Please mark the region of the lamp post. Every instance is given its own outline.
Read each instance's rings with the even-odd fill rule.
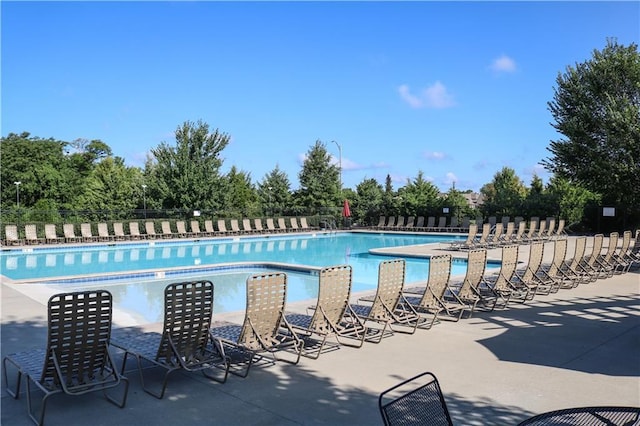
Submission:
[[[16,210],[19,210],[19,187],[21,183],[21,181],[14,181],[14,183],[16,186]]]
[[[147,218],[146,205],[146,191],[147,185],[145,184],[142,185],[143,193],[143,206],[145,220]]]
[[[270,215],[271,213],[271,195],[272,187],[270,186],[268,186],[268,204]]]
[[[340,190],[342,190],[342,149],[341,145],[337,142],[335,141],[331,141],[338,147],[339,153],[339,174]]]

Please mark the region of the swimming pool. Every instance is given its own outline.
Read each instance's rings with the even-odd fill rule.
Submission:
[[[317,279],[313,268],[349,263],[353,268],[353,291],[376,289],[379,262],[390,257],[370,254],[371,249],[378,248],[444,242],[467,237],[447,235],[394,234],[350,232],[334,233],[298,234],[271,236],[196,240],[158,240],[130,243],[5,250],[0,255],[0,264],[3,276],[17,283],[27,282],[45,284],[61,291],[69,291],[97,286],[108,287],[116,301],[124,305],[130,304],[137,314],[143,315],[147,321],[162,315],[162,293],[166,284],[196,278],[213,280],[216,290],[216,312],[244,309],[245,278],[253,273],[276,269],[285,271],[289,276],[288,302],[317,297]],[[426,280],[428,272],[428,259],[407,258],[407,283]],[[463,274],[466,269],[466,261],[454,261],[452,275]],[[300,266],[313,267],[309,271]]]

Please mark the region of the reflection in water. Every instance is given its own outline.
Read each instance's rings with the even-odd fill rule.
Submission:
[[[143,242],[130,244],[82,246],[71,247],[39,248],[27,251],[11,250],[0,252],[0,266],[5,266],[3,273],[10,279],[19,280],[76,276],[81,277],[101,273],[127,273],[131,271],[151,271],[188,268],[195,265],[206,266],[224,263],[247,262],[271,262],[299,264],[319,267],[347,263],[352,265],[354,273],[354,289],[376,288],[378,264],[386,257],[369,255],[371,248],[427,243],[438,241],[425,236],[370,234],[325,234],[313,236],[306,235],[295,235],[270,236],[266,238],[230,239],[232,238],[202,241]],[[428,261],[411,258],[407,260],[407,282],[425,281],[428,271]],[[466,264],[454,263],[453,275],[464,273]]]
[[[171,283],[190,280],[211,280],[214,284],[214,314],[226,312],[241,311],[246,307],[246,280],[251,274],[262,273],[266,271],[257,269],[206,276],[191,277],[182,279],[167,279],[111,285],[107,288],[113,293],[114,303],[118,309],[126,311],[140,321],[144,323],[162,322],[163,318],[164,288]],[[301,300],[317,298],[318,276],[294,272],[287,272],[288,281],[287,292],[287,303]]]
[[[12,270],[17,269],[18,263],[18,258],[13,256],[12,257],[8,257],[6,263],[6,268],[10,270]]]
[[[26,258],[26,268],[30,268],[32,269],[37,267],[37,257],[33,255],[28,255]]]

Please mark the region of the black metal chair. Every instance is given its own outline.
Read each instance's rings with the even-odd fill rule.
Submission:
[[[630,426],[640,424],[640,407],[627,407],[605,406],[603,407],[590,407],[570,408],[539,414],[522,422],[517,426],[540,426],[563,425],[598,426],[602,425],[617,426]]]
[[[402,425],[442,425],[453,426],[449,412],[437,379],[431,372],[425,372],[402,382],[382,392],[379,397],[378,405],[384,424],[389,426]]]

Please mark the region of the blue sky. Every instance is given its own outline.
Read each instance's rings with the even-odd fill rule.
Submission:
[[[27,131],[33,136],[71,141],[78,138],[101,139],[130,165],[142,167],[148,151],[162,142],[174,144],[173,132],[182,122],[202,120],[231,136],[231,144],[222,152],[225,172],[234,164],[258,182],[277,165],[287,173],[295,190],[304,155],[318,139],[324,142],[337,163],[341,146],[344,186],[353,188],[365,178],[376,178],[382,185],[389,174],[396,189],[421,172],[444,192],[455,182],[456,188],[478,190],[504,166],[512,167],[528,186],[534,173],[547,181],[548,175],[537,163],[548,156],[549,141],[557,138],[546,103],[553,99],[556,77],[569,66],[590,59],[594,49],[603,49],[609,36],[626,45],[640,40],[640,2],[89,2],[4,2],[0,3],[2,22],[2,135]]]

